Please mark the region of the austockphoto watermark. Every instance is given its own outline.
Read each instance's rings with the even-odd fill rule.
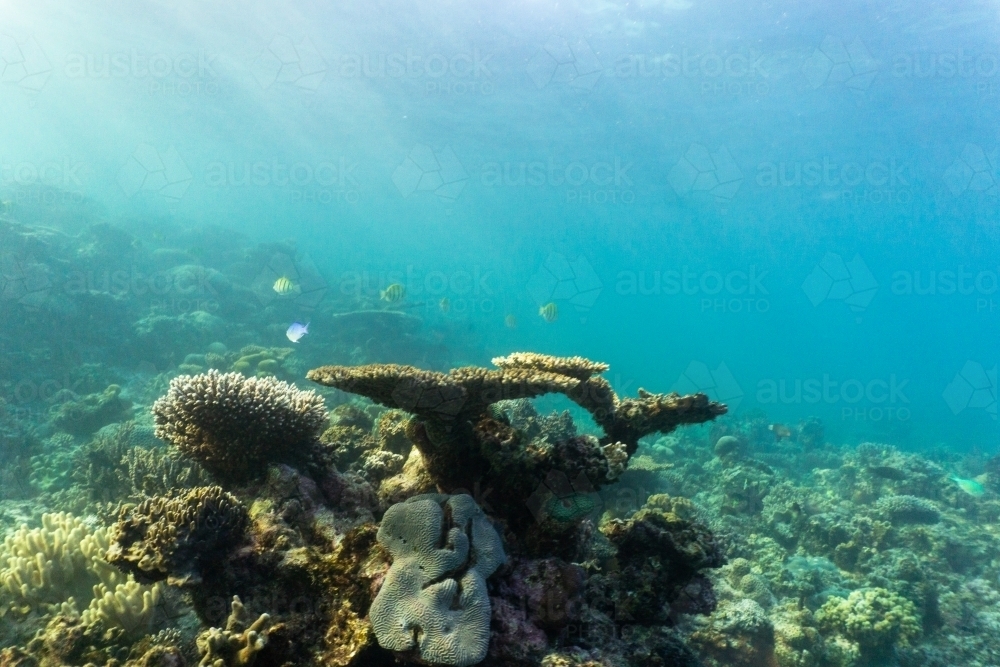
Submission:
[[[395,270],[380,272],[358,271],[344,271],[338,281],[340,293],[346,296],[381,298],[383,291],[398,284],[403,290],[392,298],[401,305],[418,305],[425,308],[442,308],[441,299],[448,298],[447,307],[452,308],[458,299],[468,301],[463,307],[476,308],[483,312],[492,312],[496,305],[494,301],[497,294],[497,277],[494,271],[475,266],[468,269],[438,270],[426,270],[410,265],[404,270]],[[425,303],[429,299],[433,301]]]
[[[713,51],[701,52],[686,48],[677,53],[649,54],[628,54],[616,59],[612,69],[615,77],[619,79],[660,80],[680,79],[697,80],[699,92],[704,96],[764,96],[771,92],[771,85],[766,67],[767,55],[756,51],[717,52]]]
[[[990,97],[1000,94],[1000,53],[969,50],[960,48],[953,51],[936,52],[918,51],[899,53],[892,58],[889,74],[895,78],[908,79],[959,81],[969,82],[978,97]]]
[[[906,394],[909,379],[900,379],[894,373],[885,378],[862,379],[850,378],[843,381],[824,373],[821,377],[782,379],[762,379],[756,385],[756,401],[763,405],[818,405],[841,406],[841,419],[845,421],[906,421],[910,419],[909,398]]]
[[[214,96],[218,94],[220,89],[215,65],[218,55],[201,50],[176,54],[143,52],[132,48],[129,52],[99,53],[72,53],[67,56],[63,69],[65,76],[71,79],[105,79],[136,80],[144,82],[150,95],[186,97],[200,95]]]
[[[913,197],[912,188],[912,169],[908,162],[892,158],[867,162],[841,161],[826,157],[808,160],[768,161],[757,163],[755,181],[760,188],[815,189],[821,190],[825,196],[832,191],[844,202],[857,204],[910,203]]]
[[[425,80],[424,91],[427,95],[490,95],[494,93],[493,72],[490,68],[493,53],[484,53],[475,48],[471,52],[446,53],[423,53],[408,48],[406,52],[337,54],[331,59],[330,74],[343,78],[357,78],[415,80]]]
[[[686,266],[676,269],[629,271],[620,271],[616,277],[616,294],[620,296],[641,296],[662,297],[681,296],[698,298],[701,312],[741,313],[764,313],[770,310],[769,292],[764,281],[769,272],[751,264],[747,269],[740,269],[722,272],[715,270],[695,271]]]
[[[608,160],[597,160],[593,161],[575,160],[566,162],[552,159],[496,162],[484,163],[480,169],[480,184],[490,188],[518,188],[555,189],[563,193],[567,204],[630,204],[635,202],[634,183],[630,174],[635,163],[617,156]]]
[[[981,270],[969,270],[962,264],[955,269],[935,270],[898,270],[893,273],[890,288],[892,294],[899,296],[944,296],[973,297],[976,313],[994,313],[999,311],[996,294],[1000,288],[1000,268]]]
[[[357,173],[359,162],[342,157],[318,162],[270,160],[259,160],[252,162],[214,161],[205,166],[204,183],[211,188],[280,188],[287,192],[292,201],[326,204],[341,202],[353,204],[360,202],[360,189]]]

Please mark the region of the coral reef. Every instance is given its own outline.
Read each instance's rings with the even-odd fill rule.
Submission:
[[[153,405],[157,436],[173,444],[204,466],[209,472],[221,479],[243,481],[263,474],[267,462],[285,462],[300,463],[307,461],[327,415],[322,398],[312,392],[303,392],[286,383],[269,378],[247,378],[237,373],[222,374],[215,371],[195,376],[180,376],[171,381],[169,393]]]
[[[423,662],[463,667],[481,662],[489,649],[491,608],[485,580],[506,560],[500,538],[481,510],[469,495],[447,496],[414,496],[393,506],[385,513],[378,532],[378,542],[392,554],[392,565],[369,611],[378,643],[384,648],[403,654],[410,653]]]

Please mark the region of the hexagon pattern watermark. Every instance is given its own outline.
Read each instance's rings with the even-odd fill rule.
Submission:
[[[157,194],[171,201],[179,201],[184,195],[194,177],[172,144],[162,155],[152,144],[143,143],[139,145],[118,173],[117,182],[127,197],[132,197],[141,192]]]
[[[969,143],[964,148],[960,156],[944,171],[943,178],[951,193],[956,197],[967,191],[985,193],[991,196],[1000,196],[1000,151],[996,150],[986,153],[981,146]]]
[[[469,175],[452,149],[448,146],[437,152],[427,145],[417,143],[405,159],[395,170],[392,177],[393,182],[402,196],[406,198],[418,192],[429,192],[444,200],[453,201],[460,195],[469,179]]]
[[[712,370],[705,363],[698,361],[692,361],[670,389],[681,394],[705,393],[713,400],[725,403],[731,410],[735,410],[743,400],[744,391],[724,362],[720,363],[716,369]]]
[[[847,88],[858,91],[867,90],[878,73],[878,64],[862,41],[857,37],[847,45],[837,37],[826,35],[819,48],[815,49],[803,65],[802,71],[811,87],[817,89],[824,86],[841,84]]]
[[[562,83],[574,89],[585,91],[593,90],[603,73],[603,66],[589,44],[583,38],[571,43],[562,37],[553,37],[528,61],[527,72],[537,89],[541,89],[552,83]]]
[[[9,34],[0,33],[0,82],[13,85],[27,91],[37,93],[44,87],[52,73],[52,65],[33,37],[23,38],[19,40]]]
[[[586,314],[593,306],[602,292],[603,284],[585,256],[581,256],[571,262],[563,254],[551,253],[536,273],[532,276],[527,285],[527,290],[538,307],[551,302],[570,304],[578,313]]]
[[[997,419],[997,374],[998,368],[995,364],[992,369],[986,369],[981,363],[968,360],[945,389],[942,395],[952,413],[956,415],[967,409],[982,409],[995,420]]]
[[[803,282],[802,288],[814,307],[827,300],[842,301],[854,312],[860,312],[866,309],[876,294],[879,285],[874,276],[859,255],[846,263],[838,253],[827,253]]]
[[[733,198],[743,182],[743,174],[724,145],[712,154],[703,144],[692,143],[686,153],[671,169],[668,175],[668,181],[679,196],[684,196],[696,193],[707,193],[719,200],[727,201]]]
[[[324,298],[329,286],[310,257],[304,253],[293,257],[283,253],[275,253],[257,275],[250,287],[258,299],[265,306],[278,301],[285,300],[292,301],[300,310],[314,310]],[[287,278],[292,284],[291,291],[283,296],[273,289],[276,282],[282,277]]]
[[[289,37],[284,35],[276,35],[265,50],[261,52],[253,62],[250,68],[253,75],[262,88],[267,89],[278,83],[288,84],[309,92],[316,92],[324,79],[328,69],[328,65],[313,42],[307,37],[296,43]]]
[[[40,307],[49,296],[52,286],[49,267],[31,257],[21,258],[13,254],[8,253],[0,257],[0,301],[10,301],[31,307]]]

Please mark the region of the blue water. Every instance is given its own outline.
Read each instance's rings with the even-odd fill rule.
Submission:
[[[334,294],[367,296],[400,281],[427,334],[448,347],[452,364],[477,363],[516,350],[577,354],[611,363],[608,376],[621,393],[700,389],[740,410],[763,409],[772,421],[794,423],[812,414],[824,420],[830,440],[993,452],[997,446],[996,396],[1000,142],[996,129],[1000,81],[997,9],[988,3],[731,3],[694,1],[543,3],[205,3],[164,1],[129,4],[3,3],[0,25],[4,66],[0,99],[0,195],[13,218],[76,233],[96,219],[124,226],[148,243],[211,225],[240,232],[256,243],[294,238]],[[537,309],[556,302],[560,317],[548,324]],[[329,333],[315,326],[301,346],[313,345]],[[283,319],[265,334],[283,345]],[[435,306],[445,296],[452,302],[447,314]]]

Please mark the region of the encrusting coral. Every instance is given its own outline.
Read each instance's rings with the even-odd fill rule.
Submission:
[[[214,370],[197,376],[180,376],[172,380],[167,395],[157,400],[153,407],[157,436],[175,445],[221,480],[244,481],[263,474],[268,462],[304,463],[308,461],[327,415],[323,399],[314,392],[297,390],[294,386],[269,377],[247,378],[237,373],[222,374]]]
[[[137,506],[122,506],[117,522],[112,529],[106,559],[113,565],[132,574],[141,582],[149,583],[165,580],[179,584],[194,583],[200,580],[204,571],[220,564],[216,559],[221,559],[230,548],[242,540],[249,521],[246,510],[235,497],[215,485],[147,499]]]
[[[377,539],[392,555],[392,565],[369,612],[379,644],[384,648],[400,653],[410,653],[423,662],[463,667],[481,662],[486,655],[489,643],[491,609],[485,581],[505,560],[502,544],[494,528],[470,496],[425,495],[413,497],[389,508],[379,528]]]

